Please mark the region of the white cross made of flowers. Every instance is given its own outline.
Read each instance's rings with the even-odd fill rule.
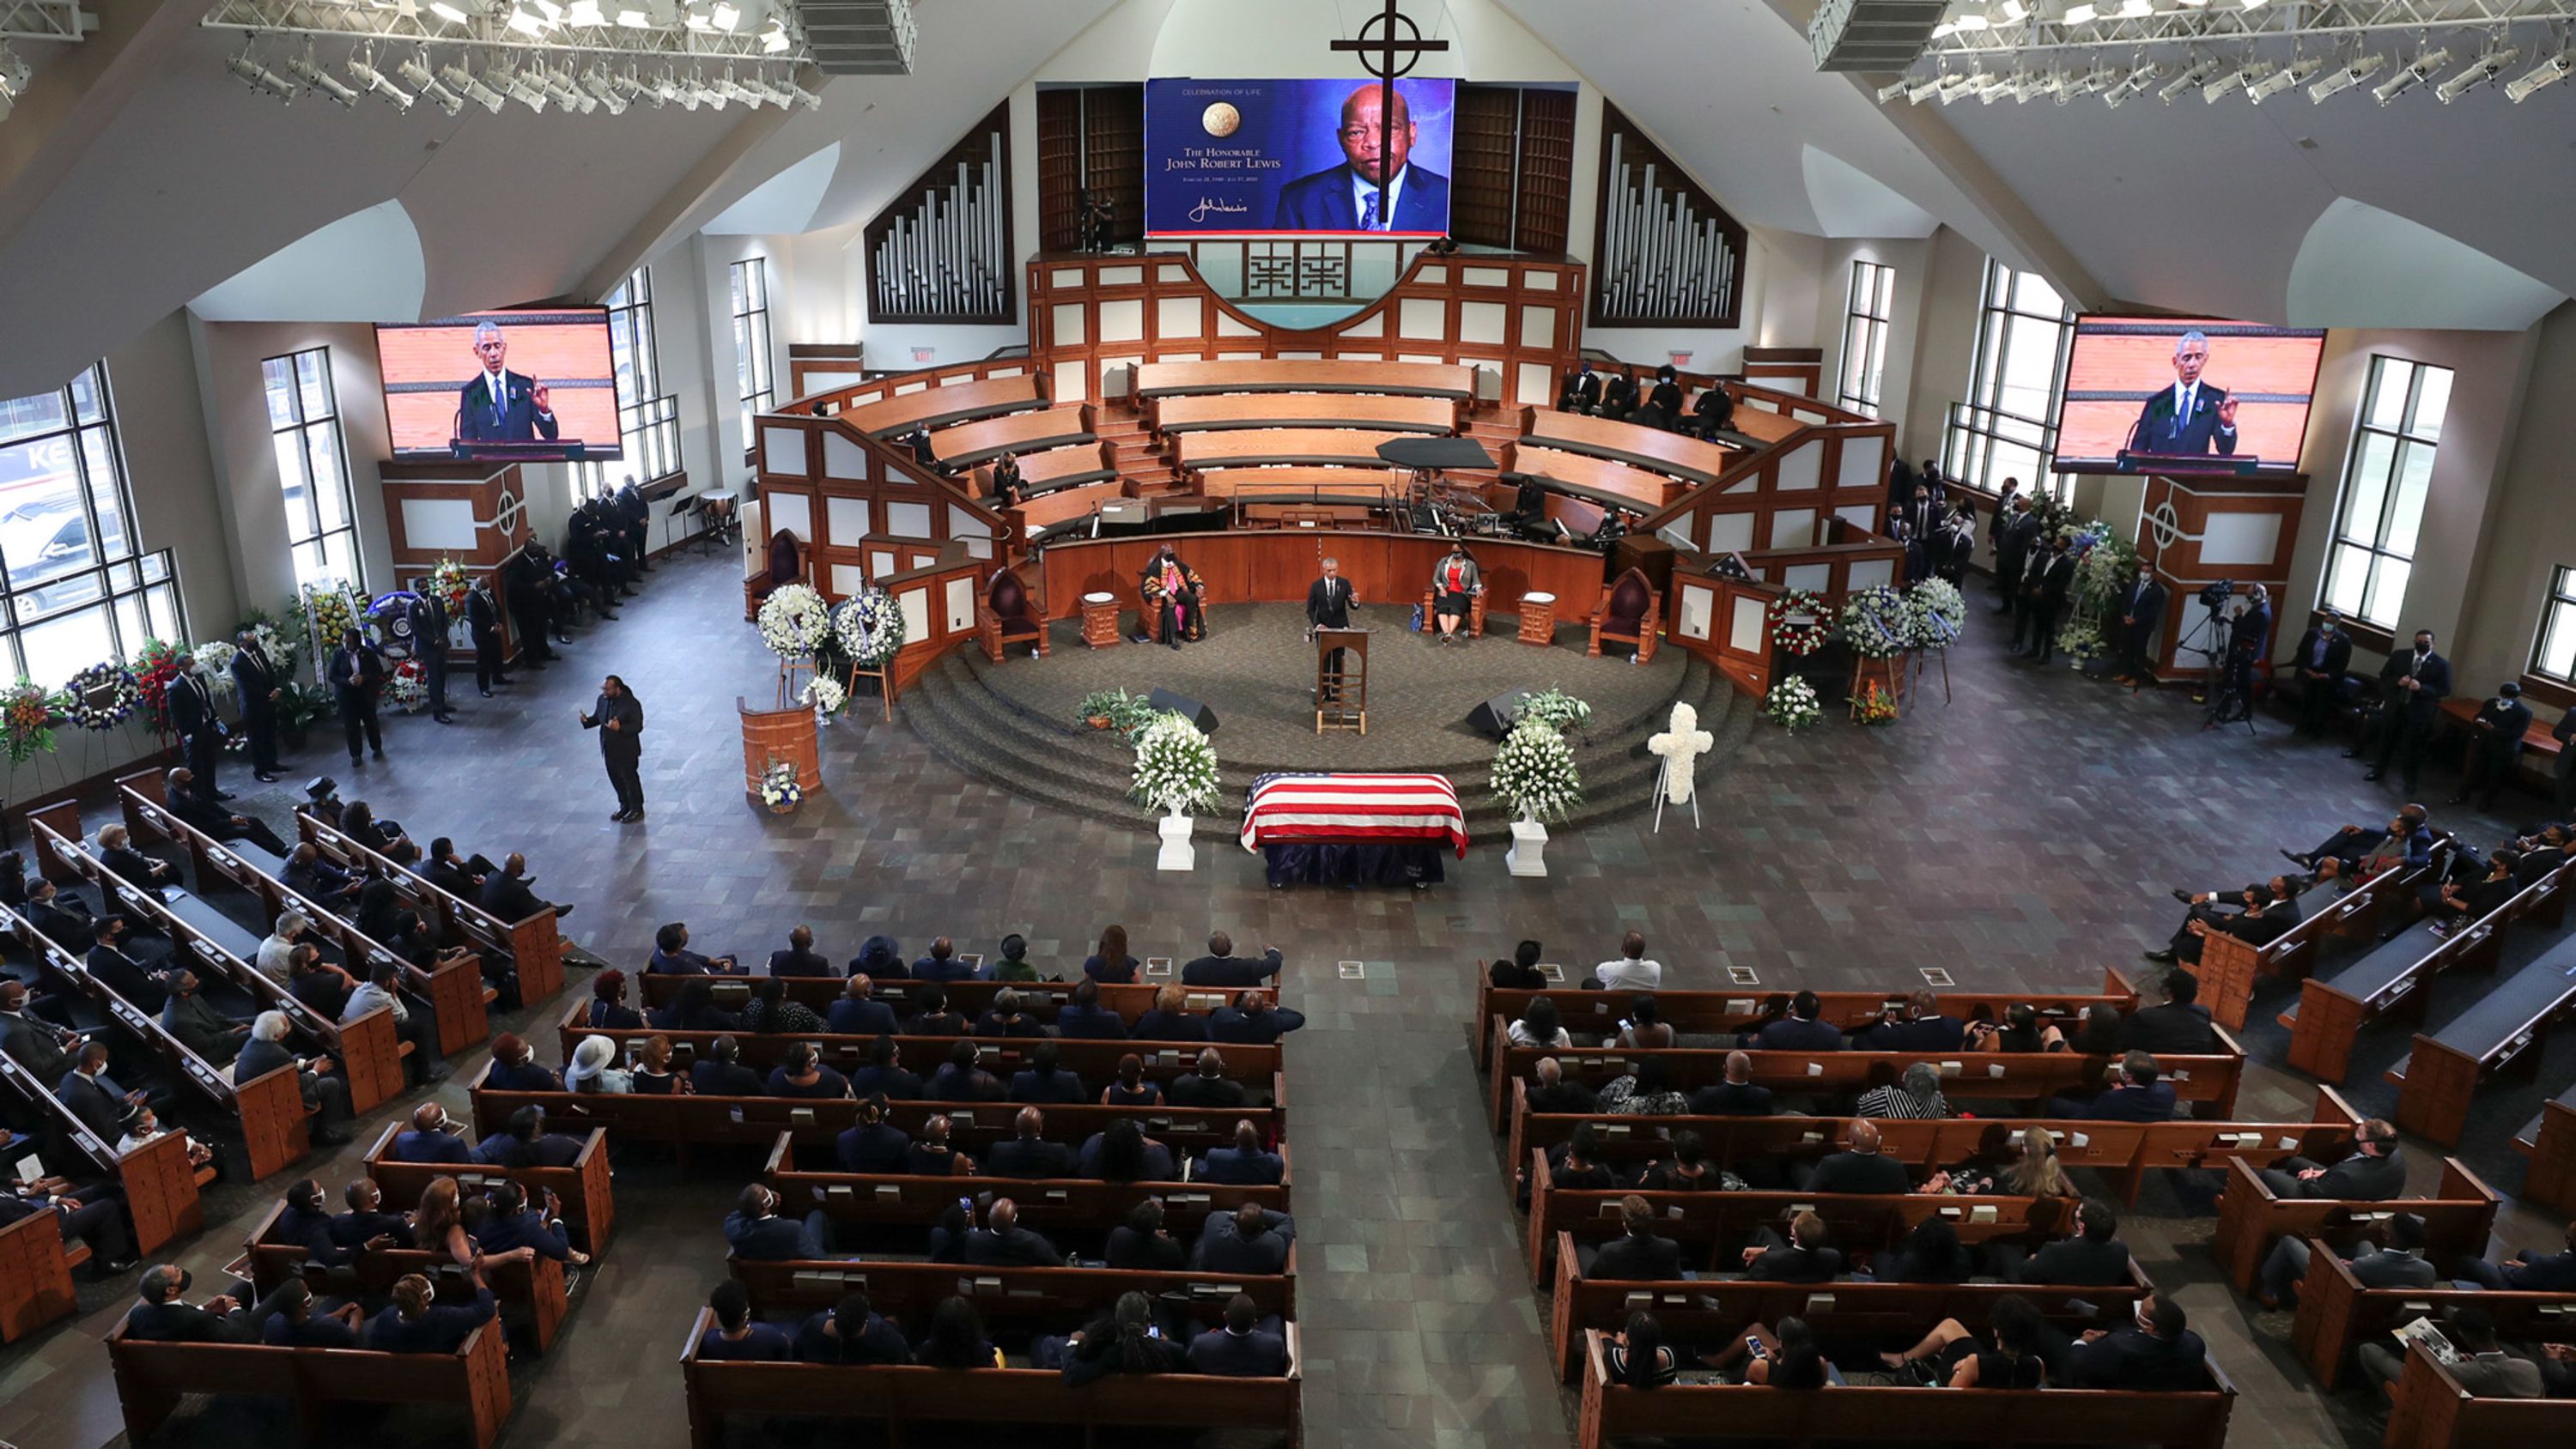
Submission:
[[[1671,711],[1667,731],[1650,736],[1649,750],[1664,760],[1666,801],[1676,805],[1688,803],[1692,797],[1696,758],[1714,748],[1714,738],[1711,732],[1699,729],[1695,708],[1687,703],[1676,703]]]

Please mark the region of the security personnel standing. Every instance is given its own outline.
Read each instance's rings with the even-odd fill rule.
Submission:
[[[500,606],[493,592],[490,575],[486,573],[475,578],[466,602],[466,616],[475,652],[478,690],[483,698],[493,697],[493,683],[509,683],[502,651]]]
[[[346,742],[353,766],[363,764],[360,752],[361,734],[374,758],[384,758],[376,703],[387,673],[383,657],[354,626],[343,630],[341,642],[329,658],[327,671],[343,722]]]

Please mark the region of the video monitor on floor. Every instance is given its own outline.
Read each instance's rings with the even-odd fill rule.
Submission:
[[[377,340],[393,451],[397,459],[429,457],[498,461],[616,460],[622,456],[616,389],[606,308],[550,307],[477,312],[416,324],[378,325]]]
[[[2297,469],[2325,331],[2192,318],[2091,315],[2078,318],[2068,361],[2055,464],[2059,473],[2291,473]]]
[[[1350,237],[1441,237],[1448,232],[1455,82],[1445,79],[1402,80],[1394,86],[1393,125],[1385,125],[1380,83],[1366,80],[1149,80],[1146,89],[1146,232],[1150,237],[1296,233]]]

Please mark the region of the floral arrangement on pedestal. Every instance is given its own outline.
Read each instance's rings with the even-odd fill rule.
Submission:
[[[428,694],[424,667],[417,658],[408,658],[395,665],[387,677],[384,692],[385,699],[405,714],[415,712],[427,702]]]
[[[142,704],[142,690],[133,672],[120,662],[106,661],[82,670],[65,683],[59,711],[68,722],[90,731],[103,731],[122,725]]]
[[[2089,616],[2072,620],[2062,628],[2055,642],[2055,648],[2066,655],[2079,667],[2107,656],[2110,651],[2110,643],[2097,620]]]
[[[337,647],[346,630],[360,625],[363,609],[346,585],[334,581],[326,584],[302,586],[303,610],[310,627],[316,661],[327,659],[330,651]]]
[[[1491,788],[1525,821],[1565,820],[1582,799],[1580,776],[1574,756],[1562,733],[1545,720],[1523,717],[1497,749],[1490,781]]]
[[[213,692],[223,694],[235,692],[236,687],[230,672],[231,663],[239,651],[235,645],[220,641],[209,641],[196,644],[191,650],[195,665],[194,672],[202,677]]]
[[[831,626],[842,651],[857,669],[883,669],[905,642],[906,632],[901,608],[892,595],[881,589],[869,588],[843,601],[834,612]]]
[[[1772,601],[1766,615],[1772,638],[1777,647],[1796,658],[1811,655],[1824,648],[1834,636],[1831,618],[1822,595],[1814,590],[1793,588],[1785,591]]]
[[[785,760],[774,760],[764,768],[757,789],[758,797],[772,814],[791,814],[802,801],[802,792],[795,763]]]
[[[1906,608],[1903,596],[1891,586],[1879,584],[1852,591],[1845,599],[1840,616],[1842,638],[1862,659],[1888,659],[1902,654],[1912,647],[1906,620]]]
[[[1516,720],[1537,720],[1550,725],[1563,734],[1588,726],[1593,712],[1588,702],[1567,693],[1558,687],[1551,685],[1548,689],[1531,694],[1522,701]]]
[[[1765,697],[1764,710],[1766,716],[1790,734],[1819,722],[1822,716],[1820,701],[1812,685],[1802,677],[1792,675],[1775,684]]]
[[[1882,690],[1880,683],[1874,679],[1863,682],[1860,693],[1848,698],[1853,720],[1859,723],[1872,726],[1893,723],[1898,717],[1898,707],[1894,698]]]
[[[820,594],[809,585],[789,582],[773,591],[757,613],[757,625],[763,644],[789,663],[809,659],[832,631],[831,615]]]
[[[1148,806],[1177,817],[1218,800],[1218,766],[1212,743],[1186,715],[1168,711],[1146,727],[1136,741],[1132,794]]]
[[[800,694],[800,701],[812,706],[827,719],[836,716],[846,704],[846,691],[840,683],[819,673]]]
[[[291,680],[299,647],[266,611],[254,609],[248,614],[236,628],[250,631],[282,681]]]
[[[1957,640],[1964,624],[1966,604],[1958,588],[1945,578],[1923,578],[1904,593],[1905,627],[1910,647],[1918,650],[1941,651]]]
[[[471,587],[470,580],[457,560],[451,557],[440,559],[423,587],[423,592],[436,595],[447,610],[451,619],[459,617]]]
[[[169,735],[173,728],[168,701],[168,690],[179,674],[178,663],[180,649],[154,636],[144,641],[132,665],[132,673],[141,692],[141,706],[147,722],[158,734]]]
[[[38,754],[55,750],[53,727],[60,719],[61,699],[22,677],[4,694],[0,694],[0,736],[5,736],[7,755],[12,766],[22,765]]]

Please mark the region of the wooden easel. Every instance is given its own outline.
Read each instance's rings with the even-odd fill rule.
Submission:
[[[1367,643],[1370,631],[1356,628],[1319,628],[1313,632],[1316,646],[1316,732],[1320,735],[1328,729],[1355,729],[1364,737],[1366,730]]]
[[[889,670],[882,668],[866,668],[854,664],[850,670],[846,690],[847,694],[854,698],[857,692],[858,682],[863,677],[874,680],[883,705],[883,715],[886,722],[891,722],[892,688]]]
[[[1856,721],[1859,717],[1857,701],[1863,692],[1864,685],[1871,682],[1879,683],[1882,694],[1901,716],[1903,688],[1906,671],[1906,660],[1903,654],[1880,657],[1856,656],[1851,682],[1847,692],[1847,717]]]

